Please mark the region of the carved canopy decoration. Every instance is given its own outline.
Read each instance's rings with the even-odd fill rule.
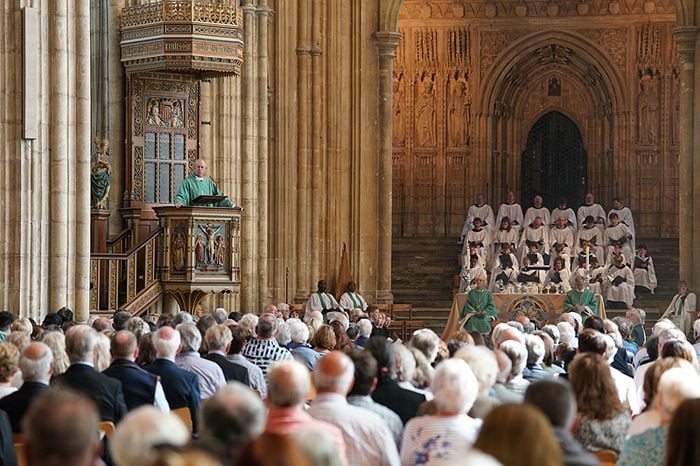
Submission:
[[[243,55],[243,22],[242,11],[235,0],[225,0],[218,2],[203,0],[165,0],[158,2],[124,8],[121,21],[121,41],[122,61],[128,73],[143,71],[165,71],[187,73],[208,73],[239,74]]]

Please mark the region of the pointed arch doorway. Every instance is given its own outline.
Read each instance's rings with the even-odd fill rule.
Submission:
[[[555,110],[544,115],[533,125],[528,135],[526,148],[522,155],[521,164],[521,198],[525,205],[529,205],[533,197],[538,194],[543,197],[545,206],[551,209],[557,206],[559,198],[564,197],[568,200],[570,207],[576,208],[583,198],[586,192],[587,156],[580,131],[575,123],[565,115]]]

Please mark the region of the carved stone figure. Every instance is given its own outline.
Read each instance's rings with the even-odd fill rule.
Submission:
[[[393,111],[393,129],[392,138],[394,147],[401,147],[405,146],[405,119],[404,110],[405,98],[404,79],[403,74],[394,75],[393,84],[393,99],[392,103]]]
[[[106,209],[109,196],[111,181],[111,168],[107,153],[109,143],[106,139],[96,138],[94,142],[97,148],[91,170],[91,207],[98,209]]]
[[[450,82],[450,97],[448,123],[448,137],[451,147],[460,147],[469,144],[469,129],[471,125],[471,108],[471,98],[468,94],[468,89],[466,77],[455,72],[454,78]]]
[[[216,258],[216,263],[218,266],[223,267],[225,263],[226,251],[226,247],[223,236],[219,234],[215,238]]]
[[[208,264],[212,264],[212,265],[216,263],[216,253],[215,236],[221,229],[221,224],[215,229],[213,224],[208,224],[204,227],[199,225],[200,230],[206,235],[206,258],[205,263]]]
[[[179,100],[175,100],[172,105],[172,111],[170,123],[170,126],[174,128],[184,128],[184,123],[181,104]]]
[[[196,262],[198,267],[204,265],[205,265],[205,250],[203,242],[204,242],[204,234],[198,234],[196,238],[195,249],[196,258]]]
[[[163,126],[163,121],[160,115],[160,105],[157,99],[154,98],[149,101],[148,105],[148,109],[147,124],[150,126],[158,127]]]
[[[174,270],[183,270],[185,267],[185,237],[183,233],[178,232],[174,235],[173,244],[173,266]]]
[[[655,88],[655,84],[651,76],[646,75],[641,78],[641,89],[638,101],[639,133],[639,142],[645,144],[655,144],[658,139],[659,111],[658,99]]]
[[[420,89],[416,104],[416,145],[422,147],[433,147],[436,145],[435,110],[435,99],[434,76],[427,73],[426,72],[420,80]]]

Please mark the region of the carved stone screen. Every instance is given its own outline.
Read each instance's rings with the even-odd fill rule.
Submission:
[[[398,24],[402,37],[395,59],[393,93],[393,233],[400,236],[459,235],[468,207],[481,191],[495,210],[511,189],[517,193],[528,190],[522,179],[523,159],[531,130],[542,117],[554,111],[566,116],[578,130],[586,157],[585,185],[607,209],[613,197],[619,197],[634,211],[638,236],[678,236],[679,60],[672,34],[676,19],[672,0],[650,2],[530,1],[404,0]],[[575,164],[570,164],[566,176],[579,177]],[[551,193],[548,197],[571,196],[568,192]],[[579,205],[580,199],[569,199],[571,205]],[[544,199],[550,205],[557,199]],[[520,200],[525,207],[530,201]]]

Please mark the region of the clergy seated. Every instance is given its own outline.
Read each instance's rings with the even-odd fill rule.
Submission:
[[[490,333],[491,329],[491,322],[496,319],[497,313],[492,293],[485,288],[486,278],[485,273],[475,278],[476,288],[469,291],[464,305],[460,313],[460,323],[463,328],[469,332],[473,331],[484,334]]]
[[[657,278],[652,257],[648,255],[648,251],[645,244],[640,244],[633,260],[633,271],[635,282],[636,290],[643,292],[649,292],[653,294],[657,286]]]
[[[621,254],[615,256],[611,265],[607,267],[605,275],[609,283],[606,294],[607,301],[606,306],[615,309],[627,309],[631,308],[634,300],[634,278],[633,273],[629,267],[624,263],[624,258]]]
[[[589,288],[585,287],[585,277],[579,276],[575,278],[574,289],[567,292],[564,303],[564,312],[576,312],[585,317],[598,314],[597,302],[593,293]]]
[[[320,311],[323,315],[332,310],[340,309],[340,306],[333,295],[327,292],[327,285],[325,280],[319,280],[317,284],[317,291],[309,296],[306,307],[304,319],[306,319],[310,317],[311,312],[316,311]]]

